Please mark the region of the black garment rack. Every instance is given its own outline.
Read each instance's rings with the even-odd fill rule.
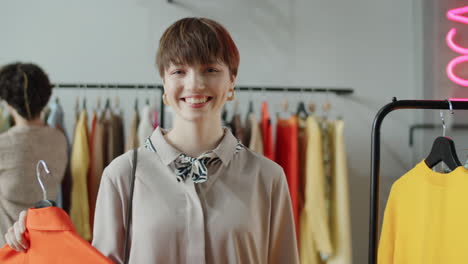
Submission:
[[[415,124],[411,126],[410,125],[409,136],[409,145],[410,147],[413,146],[414,142],[414,133],[416,130],[423,129],[421,130],[429,129],[433,130],[434,129],[441,129],[443,125],[439,124],[434,124],[424,123],[422,124]],[[455,124],[451,126],[450,125],[450,130],[454,130],[452,131],[459,130],[468,130],[468,125],[462,124]]]
[[[354,89],[350,88],[324,87],[279,87],[242,86],[236,86],[235,89],[237,91],[254,91],[277,92],[308,92],[329,93],[333,93],[337,95],[349,95],[354,93]],[[154,89],[159,89],[163,93],[163,85],[153,84],[95,84],[84,83],[80,84],[76,83],[55,83],[52,87],[61,88],[76,88],[89,89],[87,88],[96,89]],[[164,125],[164,119],[165,107],[161,95],[160,100],[160,123]]]
[[[369,264],[377,264],[378,227],[379,219],[379,202],[380,180],[380,133],[382,122],[386,115],[392,111],[399,109],[422,109],[443,110],[450,109],[450,103],[453,110],[468,110],[468,98],[466,101],[456,100],[449,101],[447,100],[398,100],[394,97],[391,103],[388,104],[381,108],[374,119],[372,132],[371,153],[370,204],[369,227],[369,247],[368,256]]]

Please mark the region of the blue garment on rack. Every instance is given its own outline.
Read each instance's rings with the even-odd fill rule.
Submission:
[[[57,102],[59,101],[55,101],[50,104],[49,109],[50,107],[50,112],[47,119],[47,124],[51,127],[52,127],[56,128],[60,130],[64,133],[65,137],[66,135],[64,127],[64,114],[63,109],[59,103]],[[58,187],[57,202],[57,206],[63,209],[66,209],[64,205],[63,183]],[[64,180],[65,182],[65,177],[70,177],[69,173],[65,172],[67,173],[64,176]],[[69,145],[70,147],[69,141],[67,136],[67,141],[68,149],[70,149]],[[68,201],[70,200],[68,199],[64,199]],[[68,167],[67,170],[68,172]]]

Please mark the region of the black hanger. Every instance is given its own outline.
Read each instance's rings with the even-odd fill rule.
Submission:
[[[249,103],[248,110],[248,114],[254,113],[252,112],[254,111],[253,108],[254,108],[253,101],[250,101]]]
[[[40,168],[41,164],[48,176],[49,175],[51,174],[46,164],[43,160],[40,160],[37,164],[36,168],[36,172],[38,181],[43,193],[43,200],[41,200],[34,205],[34,208],[44,208],[46,207],[57,206],[56,202],[51,200],[47,200],[47,192],[41,178]]]
[[[135,98],[134,106],[134,110],[138,112],[138,98]]]
[[[305,106],[304,102],[301,101],[298,105],[298,107],[296,112],[296,116],[301,117],[307,117],[308,115],[308,113],[305,107]]]
[[[110,109],[110,101],[109,97],[107,98],[106,99],[105,105],[104,109],[106,110]]]
[[[228,113],[226,107],[223,107],[222,115],[222,119],[226,125],[227,122],[227,117]]]
[[[425,162],[428,167],[432,168],[440,162],[443,161],[452,171],[458,167],[462,165],[458,158],[453,140],[447,137],[441,137],[436,138],[433,144],[430,154],[426,157]]]

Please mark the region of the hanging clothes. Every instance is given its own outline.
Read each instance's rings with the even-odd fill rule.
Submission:
[[[137,110],[134,110],[132,121],[128,131],[126,142],[125,152],[136,148],[139,146],[138,134],[139,118],[139,114]]]
[[[300,216],[300,226],[301,230],[300,243],[300,252],[301,264],[311,264],[321,263],[321,256],[330,255],[334,252],[332,250],[328,211],[325,194],[325,189],[326,185],[324,167],[322,141],[322,134],[319,122],[314,116],[309,116],[307,119],[306,129],[307,137],[306,169],[305,204]]]
[[[261,128],[263,140],[263,146],[264,150],[263,152],[264,156],[272,160],[274,160],[273,142],[272,129],[271,119],[268,110],[268,106],[267,102],[263,102],[262,105],[261,124]]]
[[[154,111],[153,109],[152,118],[153,130],[157,128],[159,125],[159,112],[155,109]]]
[[[300,218],[300,214],[304,208],[305,200],[306,173],[306,167],[307,159],[306,161],[307,155],[306,157],[307,149],[307,139],[306,122],[307,118],[297,117],[298,127],[298,134],[297,138],[298,144],[298,187],[298,200],[299,220]]]
[[[299,242],[300,235],[299,216],[300,218],[299,203],[299,173],[298,169],[299,164],[298,155],[298,122],[296,116],[292,116],[288,119],[277,118],[276,139],[275,162],[281,165],[286,175],[293,208],[293,212],[295,223],[296,236]]]
[[[63,179],[67,161],[67,144],[66,139],[62,132],[54,128],[47,126],[28,126],[20,125],[11,128],[0,135],[0,243],[0,247],[5,243],[4,235],[17,219],[20,212],[33,206],[38,200],[42,199],[43,194],[36,177],[36,167],[39,160],[45,161],[51,173],[50,177],[46,177],[45,183],[48,199],[56,200],[58,188],[57,187]]]
[[[244,133],[241,120],[240,114],[236,113],[238,114],[233,115],[230,125],[233,135],[243,143],[242,141],[244,137]]]
[[[57,207],[47,207],[38,209],[29,209],[27,216],[25,238],[29,241],[30,246],[26,252],[18,252],[6,245],[0,249],[0,263],[5,264],[43,264],[56,263],[79,264],[83,263],[108,264],[114,263],[104,256],[87,242],[78,236],[69,217],[64,211]]]
[[[468,246],[465,242],[468,235],[467,225],[468,221],[468,170],[461,166],[449,173],[439,173],[433,171],[422,161],[396,181],[392,186],[385,210],[378,252],[378,264],[410,263],[415,264],[434,264],[438,263],[451,264],[468,263]]]
[[[87,130],[87,115],[86,110],[82,110],[75,128],[75,136],[72,149],[71,160],[71,169],[73,184],[71,194],[71,201],[70,216],[76,228],[78,234],[84,239],[88,241],[91,239],[91,234],[89,216],[89,204],[88,195],[87,176],[90,162]]]
[[[2,133],[9,129],[11,127],[12,119],[8,111],[2,108],[0,108],[0,133]]]
[[[141,111],[140,118],[140,122],[138,128],[138,139],[140,143],[145,142],[145,141],[153,132],[152,117],[152,113],[151,108],[149,105],[145,105]]]
[[[263,154],[263,139],[260,125],[254,113],[249,114],[249,121],[251,130],[250,135],[250,140],[248,144],[250,149],[255,152],[261,154]]]
[[[333,242],[333,254],[328,257],[326,264],[351,264],[352,262],[351,230],[350,221],[349,193],[348,180],[348,171],[346,157],[346,152],[344,138],[344,121],[340,120],[335,120],[331,125],[330,136],[332,148],[332,164],[331,197],[330,225],[331,235],[331,239]]]
[[[94,221],[95,207],[100,182],[104,166],[105,128],[105,121],[102,115],[98,116],[95,112],[93,115],[93,126],[90,139],[90,165],[87,182],[88,184],[88,197],[90,212],[90,226],[92,231]]]
[[[123,127],[122,117],[113,113],[110,113],[110,117],[106,120],[107,128],[106,126],[107,132],[107,144],[106,142],[107,150],[107,156],[105,162],[105,167],[114,159],[120,155],[123,154],[124,150]]]
[[[63,133],[66,139],[68,148],[67,157],[67,163],[65,172],[64,177],[60,185],[57,200],[57,206],[63,209],[69,214],[70,208],[70,198],[72,182],[70,164],[70,142],[68,138],[65,130],[64,121],[64,114],[62,106],[59,104],[58,100],[51,102],[49,109],[50,110],[46,123],[51,127],[56,128]]]

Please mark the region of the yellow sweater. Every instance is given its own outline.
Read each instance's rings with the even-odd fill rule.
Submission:
[[[385,212],[379,247],[378,264],[455,264],[468,263],[468,170],[460,166],[450,173],[444,174],[433,172],[423,161],[393,184]]]

